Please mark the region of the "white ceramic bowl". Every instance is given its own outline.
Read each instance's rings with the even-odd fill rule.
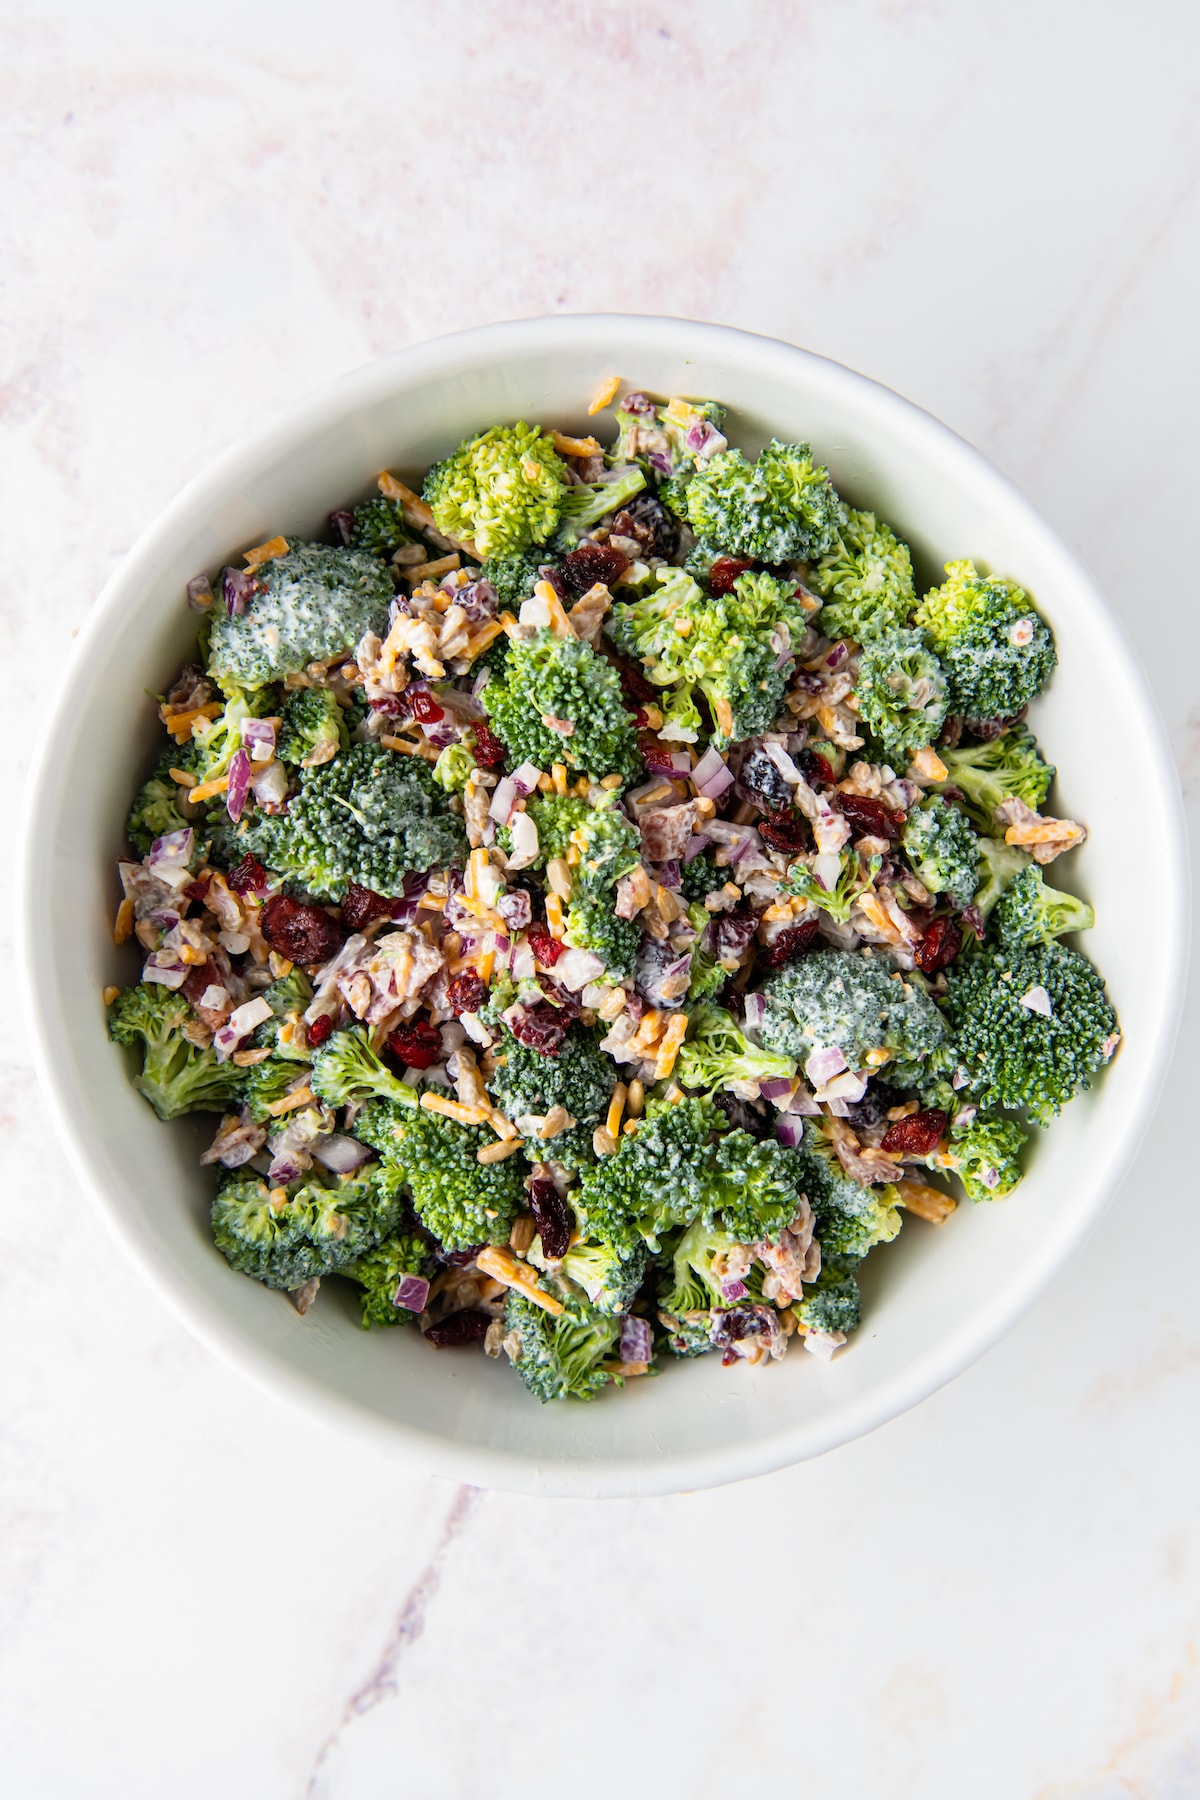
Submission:
[[[1162,1083],[1183,983],[1187,912],[1182,818],[1168,749],[1135,659],[1089,575],[1041,517],[981,456],[937,421],[883,387],[809,352],[726,328],[661,318],[598,315],[521,321],[450,336],[367,366],[316,394],[224,456],[181,494],[124,560],[82,629],[33,790],[25,876],[31,1012],[41,1069],[80,1179],[144,1274],[202,1340],[270,1391],[431,1471],[481,1484],[591,1497],[674,1491],[755,1475],[825,1451],[902,1412],[963,1369],[1014,1322],[1095,1221],[1134,1151]],[[681,1363],[590,1405],[538,1405],[508,1369],[473,1353],[431,1353],[412,1332],[362,1332],[352,1298],[327,1289],[303,1320],[285,1297],[232,1273],[212,1246],[207,1221],[213,1177],[195,1161],[213,1121],[161,1125],[128,1082],[124,1058],[106,1039],[102,986],[134,978],[136,961],[110,941],[125,806],[152,757],[157,727],[145,693],[161,689],[191,649],[196,621],[181,602],[185,580],[275,533],[315,533],[332,507],[367,496],[381,467],[417,474],[471,430],[518,416],[582,430],[588,398],[606,374],[635,386],[720,399],[730,407],[730,437],[753,453],[769,435],[812,440],[842,493],[893,522],[930,575],[945,558],[970,556],[1025,583],[1056,630],[1061,663],[1033,723],[1059,771],[1057,802],[1091,829],[1087,847],[1056,871],[1095,904],[1098,922],[1087,946],[1107,978],[1126,1038],[1097,1091],[1078,1100],[1034,1149],[1030,1176],[1010,1200],[961,1210],[936,1232],[915,1219],[867,1264],[864,1326],[829,1367],[797,1351],[780,1366],[722,1369],[716,1357]],[[1153,931],[1146,931],[1145,896],[1156,895]]]

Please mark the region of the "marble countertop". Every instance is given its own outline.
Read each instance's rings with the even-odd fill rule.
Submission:
[[[7,767],[23,769],[46,678],[113,564],[187,477],[251,423],[365,358],[492,317],[624,308],[714,318],[790,339],[867,371],[928,407],[996,459],[1089,561],[1143,649],[1196,816],[1200,783],[1200,643],[1192,569],[1200,254],[1199,15],[1183,1],[817,0],[528,0],[379,7],[217,1],[190,10],[1,0],[0,502],[8,551],[0,568],[0,735]],[[1193,1800],[1200,1791],[1200,1211],[1182,1123],[1196,1105],[1198,1008],[1193,997],[1157,1123],[1118,1201],[1065,1275],[997,1350],[914,1413],[821,1461],[729,1490],[646,1501],[564,1504],[452,1488],[398,1468],[272,1404],[207,1355],[128,1269],[71,1180],[33,1082],[18,1014],[0,1013],[5,1084],[0,1116],[0,1782],[14,1798],[384,1800],[402,1792],[525,1794],[552,1780],[585,1800],[636,1786],[718,1800],[749,1785],[901,1800]]]

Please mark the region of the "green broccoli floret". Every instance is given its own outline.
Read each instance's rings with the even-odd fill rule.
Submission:
[[[296,1059],[272,1056],[242,1071],[244,1077],[239,1098],[252,1119],[261,1124],[280,1123],[269,1109],[294,1088],[299,1088],[307,1082],[306,1069]]]
[[[1028,852],[997,839],[985,836],[976,840],[979,854],[981,878],[973,903],[985,921],[1008,885],[1025,869],[1031,865],[1031,858]]]
[[[742,573],[730,594],[710,596],[683,570],[665,566],[657,571],[658,589],[647,597],[616,607],[605,629],[618,650],[640,661],[651,684],[662,691],[663,724],[659,734],[664,740],[694,742],[705,727],[696,696],[703,696],[714,723],[713,741],[719,748],[771,728],[786,688],[789,666],[778,667],[782,650],[802,636],[805,626],[793,585],[764,574]]]
[[[433,768],[433,781],[447,793],[463,792],[475,766],[475,756],[462,742],[447,745],[442,749]]]
[[[832,888],[825,887],[817,878],[812,860],[799,855],[791,864],[781,885],[781,891],[804,899],[841,924],[847,922],[860,895],[870,891],[883,863],[879,854],[866,859],[850,846],[840,852],[839,872]]]
[[[805,1288],[804,1296],[792,1309],[799,1323],[816,1332],[852,1334],[861,1321],[861,1296],[855,1272],[861,1259],[857,1256],[831,1255],[823,1259],[821,1273],[814,1285]]]
[[[730,972],[717,957],[712,946],[712,934],[707,928],[707,913],[703,924],[698,923],[695,915],[704,912],[703,907],[693,906],[688,909],[691,922],[701,933],[692,947],[687,1001],[689,1005],[709,999],[718,993],[730,976]]]
[[[580,1124],[595,1125],[606,1115],[617,1073],[609,1057],[597,1047],[596,1034],[577,1022],[570,1027],[556,1055],[550,1056],[519,1042],[507,1029],[494,1051],[499,1060],[489,1086],[499,1106],[510,1119],[546,1115],[554,1105],[562,1105]]]
[[[416,1089],[404,1083],[389,1070],[371,1047],[367,1033],[361,1026],[334,1032],[313,1054],[309,1084],[314,1094],[333,1107],[364,1103],[372,1099],[383,1099],[408,1108],[416,1107],[419,1103]]]
[[[852,1069],[862,1069],[870,1049],[888,1049],[897,1064],[917,1067],[942,1048],[947,1034],[942,1016],[917,975],[894,972],[884,957],[830,949],[813,953],[768,976],[761,989],[766,1003],[759,1036],[764,1047],[783,1055],[806,1058],[815,1047],[838,1047]]]
[[[747,1040],[729,1013],[715,1005],[701,1005],[691,1012],[687,1038],[678,1055],[674,1073],[681,1086],[713,1094],[719,1089],[732,1088],[734,1083],[793,1079],[796,1072],[795,1059],[758,1048]]]
[[[489,557],[483,567],[482,573],[491,583],[496,593],[499,610],[517,613],[522,603],[532,597],[534,585],[540,577],[540,568],[551,559],[545,550],[522,551]],[[494,645],[503,644],[506,655],[509,641],[504,635],[494,640]],[[477,669],[486,658],[478,659],[473,667]]]
[[[305,1011],[313,996],[312,986],[302,968],[294,967],[288,974],[275,980],[263,991],[262,996],[271,1007],[272,1016],[256,1029],[252,1045],[257,1048],[271,1048],[274,1057],[295,1062],[309,1062],[311,1053],[306,1044],[297,1044],[294,1031],[284,1035],[283,1028],[289,1018],[295,1019]]]
[[[181,765],[197,776],[198,782],[206,782],[227,774],[235,754],[243,748],[243,728],[248,720],[270,714],[275,704],[276,690],[269,687],[246,693],[230,688],[222,712],[212,719],[198,718],[193,725],[189,760]],[[224,814],[223,800],[219,810]]]
[[[704,851],[683,864],[681,872],[681,888],[684,899],[703,902],[708,893],[720,889],[730,878],[729,869],[717,867],[710,852]]]
[[[352,881],[390,898],[402,894],[405,872],[465,863],[467,848],[461,822],[446,810],[446,798],[424,762],[372,744],[354,745],[326,765],[303,772],[299,790],[283,814],[257,814],[235,840],[240,852],[253,851],[274,871],[294,878],[317,897],[340,900]]]
[[[408,544],[419,541],[407,524],[401,503],[379,495],[353,509],[353,523],[350,542],[352,548],[364,551],[387,561],[396,550]]]
[[[992,740],[939,752],[948,772],[945,785],[959,791],[966,811],[984,833],[995,830],[994,812],[1006,799],[1017,798],[1036,811],[1045,799],[1056,769],[1044,761],[1033,734],[1024,724],[1016,724]]]
[[[682,514],[682,498],[686,482],[697,465],[699,454],[713,455],[727,446],[721,431],[726,409],[715,401],[689,401],[676,396],[663,405],[652,404],[644,394],[630,394],[614,411],[619,435],[607,458],[616,465],[637,461],[654,474],[661,499],[676,512]]]
[[[184,789],[170,778],[169,769],[174,768],[186,773],[195,773],[193,766],[195,758],[193,747],[189,744],[167,751],[138,792],[126,820],[126,836],[140,857],[145,857],[157,838],[186,828],[192,821],[184,816],[178,804]]]
[[[284,555],[260,566],[253,576],[258,588],[242,613],[229,617],[214,606],[209,649],[209,673],[220,685],[256,689],[353,648],[366,632],[386,633],[394,587],[386,567],[365,551],[298,542]]]
[[[671,1261],[661,1280],[658,1299],[661,1310],[677,1320],[689,1314],[708,1313],[714,1308],[729,1304],[722,1294],[720,1273],[714,1269],[714,1262],[744,1248],[735,1236],[717,1227],[698,1221],[684,1231],[671,1252]]]
[[[398,1188],[383,1170],[375,1169],[352,1176],[322,1180],[311,1174],[287,1186],[285,1200],[263,1180],[239,1175],[222,1183],[212,1207],[212,1224],[216,1246],[234,1269],[273,1288],[292,1292],[308,1281],[345,1268],[374,1248],[395,1227],[400,1210]]]
[[[283,705],[277,749],[278,759],[289,765],[318,766],[329,761],[349,745],[349,737],[342,709],[331,690],[324,688],[296,689]]]
[[[583,1238],[570,1247],[559,1265],[560,1273],[582,1290],[595,1310],[608,1316],[627,1313],[642,1284],[648,1259],[645,1247],[641,1242],[623,1248],[592,1238]],[[557,1160],[557,1139],[554,1146]]]
[[[370,1101],[357,1116],[352,1127],[354,1134],[379,1152],[387,1167],[407,1186],[422,1226],[450,1252],[490,1243],[506,1243],[514,1220],[524,1203],[523,1170],[518,1156],[494,1163],[479,1163],[477,1152],[496,1139],[488,1128],[464,1125],[420,1107],[400,1109],[386,1101]]]
[[[573,871],[573,892],[587,898],[599,900],[608,895],[622,877],[631,872],[641,860],[642,848],[640,831],[612,803],[590,809],[582,823],[571,833],[571,842],[579,851],[579,861]]]
[[[396,1303],[395,1296],[402,1280],[407,1276],[425,1279],[433,1273],[435,1264],[428,1242],[415,1233],[400,1231],[337,1272],[359,1283],[364,1291],[361,1297],[363,1329],[412,1323],[419,1313]]]
[[[571,847],[572,834],[587,823],[591,810],[587,800],[571,794],[535,793],[526,801],[526,809],[538,832],[539,854],[533,867],[540,868],[553,858],[565,858]]]
[[[1011,1109],[1026,1107],[1034,1121],[1045,1126],[1078,1091],[1089,1086],[1096,1072],[1109,1060],[1118,1040],[1116,1020],[1099,974],[1086,958],[1054,941],[1018,950],[987,948],[951,968],[946,1007],[961,1063],[967,1072],[969,1091]]]
[[[998,942],[1008,949],[1014,950],[1045,943],[1073,931],[1090,929],[1096,920],[1093,908],[1082,900],[1047,885],[1037,864],[1029,864],[1006,887],[991,916],[991,929]]]
[[[980,855],[977,839],[965,815],[943,799],[931,796],[909,813],[902,844],[914,872],[931,894],[946,894],[955,906],[969,905],[980,882]]]
[[[897,1205],[897,1190],[893,1185],[867,1186],[846,1175],[833,1149],[815,1120],[806,1120],[802,1145],[794,1153],[799,1184],[806,1194],[816,1219],[816,1232],[822,1247],[822,1258],[851,1257],[862,1258],[875,1244],[893,1241],[901,1229],[902,1218]]]
[[[698,537],[730,554],[772,564],[816,559],[832,548],[845,522],[845,510],[832,485],[825,467],[814,464],[808,444],[787,445],[774,438],[752,465],[737,448],[716,453],[698,468],[682,496],[686,515]]]
[[[453,538],[472,541],[482,558],[517,553],[549,540],[558,523],[567,489],[566,471],[550,437],[537,426],[519,422],[512,425],[497,425],[463,441],[451,455],[429,468],[422,491],[440,531]]]
[[[554,549],[557,554],[568,554],[600,520],[623,506],[646,487],[645,477],[641,469],[635,466],[611,468],[605,479],[597,482],[576,484],[565,488],[560,513],[560,522],[554,538]]]
[[[1018,1158],[1029,1134],[1013,1119],[980,1113],[967,1124],[953,1127],[950,1134],[950,1167],[957,1176],[971,1201],[982,1201],[1006,1197],[1023,1178]]]
[[[125,990],[113,1003],[108,1012],[108,1030],[115,1043],[142,1049],[142,1068],[134,1083],[163,1121],[198,1111],[220,1112],[234,1101],[244,1071],[232,1062],[220,1063],[213,1048],[199,1048],[184,1035],[185,1026],[199,1024],[183,995],[156,984],[142,982]]]
[[[916,602],[910,551],[873,513],[847,509],[846,520],[837,542],[810,571],[809,579],[814,591],[826,599],[818,622],[820,631],[829,639],[846,638],[861,643],[873,636],[903,628]]]
[[[1042,691],[1057,661],[1053,635],[1023,589],[1011,580],[980,576],[972,562],[965,560],[945,564],[946,582],[926,595],[914,615],[915,624],[925,630],[946,671],[951,711],[973,722],[1014,717]]]
[[[556,1317],[510,1289],[504,1317],[506,1334],[518,1347],[512,1364],[529,1390],[543,1402],[558,1399],[590,1400],[604,1387],[611,1376],[600,1366],[613,1352],[620,1334],[620,1319],[593,1310],[580,1295],[570,1295],[562,1314]]]
[[[607,901],[589,898],[585,894],[570,904],[566,915],[564,937],[570,947],[589,951],[601,958],[609,977],[620,982],[633,973],[642,938],[642,929],[637,922],[618,918]]]
[[[863,647],[855,691],[860,718],[887,758],[903,770],[914,751],[937,740],[947,713],[946,679],[922,632],[911,630],[896,630],[871,637]]]
[[[631,780],[642,767],[635,729],[623,703],[618,673],[583,640],[557,636],[548,629],[538,630],[530,639],[511,643],[501,678],[492,677],[481,696],[492,728],[506,746],[513,767],[526,760],[546,770],[558,761],[571,769],[599,776],[616,772]],[[568,732],[546,725],[547,717],[571,727]]]

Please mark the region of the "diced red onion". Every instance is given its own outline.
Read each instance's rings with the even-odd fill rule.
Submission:
[[[312,1153],[315,1160],[334,1173],[349,1173],[366,1161],[370,1155],[368,1148],[355,1138],[337,1133],[322,1138],[314,1145]]]
[[[716,802],[734,782],[735,777],[727,768],[723,769],[702,783],[697,784],[699,795],[705,798]]]
[[[528,926],[532,920],[532,905],[530,893],[525,889],[514,889],[501,895],[496,904],[496,910],[512,932],[517,932]]]
[[[846,661],[850,653],[848,643],[843,640],[835,643],[825,659],[825,668],[831,672],[837,669],[842,663]]]
[[[710,746],[702,755],[692,771],[692,779],[696,782],[697,786],[701,786],[715,775],[726,770],[726,764],[719,752]]]
[[[803,1082],[798,1082],[784,1110],[789,1114],[803,1117],[818,1116],[820,1108]]]
[[[240,1042],[260,1025],[272,1016],[271,1006],[263,996],[259,995],[237,1007],[214,1035],[214,1044],[219,1060],[225,1061]]]
[[[861,1100],[865,1094],[869,1077],[865,1074],[848,1070],[835,1076],[823,1086],[818,1087],[819,1098],[825,1102],[844,1101],[855,1103]]]
[[[848,1065],[841,1049],[836,1046],[818,1046],[809,1056],[805,1065],[805,1074],[810,1083],[817,1088],[825,1086],[827,1082],[847,1069]]]
[[[798,1116],[785,1113],[777,1117],[775,1127],[777,1139],[784,1147],[794,1149],[799,1148],[803,1138],[803,1122]]]
[[[250,787],[250,762],[244,750],[239,749],[231,760],[226,798],[226,806],[228,815],[232,821],[236,822],[240,819]]]
[[[759,1082],[759,1092],[762,1098],[773,1101],[779,1100],[790,1096],[795,1085],[793,1080],[788,1078],[774,1078]]]
[[[405,1309],[418,1314],[424,1312],[428,1301],[430,1283],[427,1279],[415,1275],[407,1274],[402,1277],[393,1296],[393,1303],[396,1307]]]
[[[689,863],[705,849],[711,841],[710,835],[706,832],[702,831],[693,834],[684,849],[682,855],[682,861],[685,865]]]
[[[242,739],[244,744],[250,748],[252,760],[256,762],[267,762],[273,757],[276,740],[276,728],[273,722],[252,718],[244,721],[242,727]]]
[[[222,574],[222,592],[229,618],[243,615],[250,599],[263,590],[262,584],[248,571],[226,567]]]
[[[477,698],[483,691],[490,679],[491,671],[486,669],[476,677],[472,685],[471,693],[473,697]]]
[[[533,978],[536,973],[534,952],[526,939],[522,938],[514,944],[511,959],[511,974],[516,981]]]
[[[753,840],[751,836],[747,835],[732,845],[729,850],[729,861],[732,866],[738,863],[751,849]]]
[[[157,880],[171,887],[180,887],[191,879],[187,866],[194,850],[194,832],[190,826],[154,839],[145,866]]]
[[[509,778],[518,795],[525,797],[536,789],[543,771],[527,760],[521,764]]]
[[[722,1297],[728,1301],[738,1301],[748,1296],[749,1290],[745,1282],[738,1277],[720,1282],[720,1289]]]
[[[602,959],[593,953],[582,949],[569,948],[565,950],[554,965],[554,979],[570,992],[576,992],[590,982],[597,980],[605,972],[605,965]]]
[[[744,1028],[746,1032],[755,1032],[761,1027],[765,1015],[766,1005],[766,997],[760,993],[750,993],[745,996],[744,1011]]]
[[[423,726],[423,734],[427,742],[439,749],[443,749],[457,742],[459,737],[458,727],[449,718],[441,721]]]
[[[841,871],[841,855],[839,851],[829,851],[816,855],[812,865],[812,870],[815,881],[827,892],[832,892],[836,887]]]
[[[144,965],[142,976],[144,982],[162,985],[172,991],[176,991],[184,985],[190,971],[182,962],[165,964],[157,963],[150,959]]]
[[[489,816],[499,825],[507,826],[518,792],[514,779],[505,776],[497,783],[489,808]]]
[[[829,1115],[838,1118],[846,1118],[850,1116],[850,1103],[844,1098],[835,1095],[823,1102],[828,1108]]]
[[[210,610],[214,600],[214,594],[208,576],[202,574],[193,577],[186,584],[186,600],[190,609],[200,614]]]
[[[649,1321],[639,1316],[629,1315],[622,1322],[620,1338],[620,1360],[624,1363],[648,1363],[652,1353],[652,1331]]]
[[[681,884],[681,874],[679,861],[671,859],[660,865],[659,875],[660,883],[664,888],[674,891],[679,889]]]
[[[210,983],[201,995],[199,999],[198,1005],[212,1011],[218,1011],[225,1007],[229,997],[227,990],[219,984]]]

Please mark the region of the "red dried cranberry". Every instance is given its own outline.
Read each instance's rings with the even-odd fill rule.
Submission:
[[[537,1003],[533,1006],[525,1008],[513,1018],[510,1028],[517,1041],[544,1055],[557,1057],[570,1022],[570,1017],[564,1017],[555,1009],[544,1003]]]
[[[380,697],[371,699],[369,705],[371,711],[388,717],[405,718],[409,716],[409,706],[404,694],[387,694]]]
[[[353,931],[359,931],[375,917],[397,917],[403,904],[400,900],[388,898],[358,884],[351,882],[341,903],[341,912],[344,923]]]
[[[227,877],[227,884],[235,893],[244,894],[252,892],[259,893],[265,891],[269,879],[266,869],[254,855],[247,853],[229,873]]]
[[[353,513],[347,509],[337,509],[328,515],[328,528],[331,536],[335,537],[344,546],[349,546],[352,540],[354,525]]]
[[[657,702],[657,691],[646,679],[642,671],[629,662],[614,656],[607,657],[618,673],[624,703],[629,710],[633,711]]]
[[[435,1347],[461,1347],[480,1341],[486,1334],[491,1322],[491,1316],[479,1309],[465,1309],[449,1315],[438,1323],[427,1328],[424,1333],[425,1341]]]
[[[321,1014],[305,1028],[310,1048],[317,1048],[331,1036],[333,1029],[333,1019],[331,1014]]]
[[[396,1059],[407,1067],[424,1070],[442,1059],[442,1041],[440,1031],[427,1020],[405,1022],[387,1036],[387,1048]]]
[[[561,566],[563,576],[574,594],[581,596],[598,582],[610,587],[629,567],[629,557],[613,546],[588,543],[581,546],[564,557]]]
[[[206,873],[203,877],[186,885],[183,891],[188,900],[198,904],[206,899],[211,883],[211,873]]]
[[[961,933],[953,920],[943,917],[934,920],[927,928],[915,953],[915,960],[918,966],[925,974],[934,975],[951,964],[957,957],[961,949]]]
[[[768,968],[776,969],[805,955],[811,948],[817,935],[819,920],[810,920],[798,926],[786,928],[777,935],[763,953],[763,960]]]
[[[891,841],[897,841],[904,831],[905,815],[887,808],[879,801],[872,798],[840,792],[836,801],[857,836],[876,836]]]
[[[444,709],[439,705],[426,686],[414,684],[404,691],[412,717],[421,723],[437,723],[445,717]]]
[[[561,1016],[565,1027],[580,1015],[582,1009],[578,996],[562,986],[549,975],[541,972],[538,976],[538,982],[549,1003]]]
[[[506,761],[508,754],[507,747],[490,730],[484,722],[478,720],[472,728],[473,754],[478,765],[487,768],[499,767]]]
[[[750,561],[731,557],[723,557],[716,560],[709,571],[708,582],[710,592],[715,596],[727,595],[733,591],[736,579],[753,565]]]
[[[836,780],[835,771],[827,759],[818,752],[806,748],[800,751],[796,759],[810,786],[823,787],[832,786]]]
[[[272,948],[295,963],[306,965],[325,962],[335,954],[343,943],[343,933],[339,925],[320,907],[278,894],[269,899],[262,908],[261,919],[263,934]]]
[[[571,1221],[569,1211],[552,1180],[537,1178],[531,1182],[529,1192],[530,1206],[541,1241],[542,1252],[548,1259],[559,1260],[565,1255],[570,1243]]]
[[[783,853],[796,853],[806,848],[809,840],[808,830],[804,820],[797,813],[780,811],[757,821],[757,829],[764,842],[772,848]]]
[[[528,933],[528,941],[536,960],[547,967],[553,967],[563,952],[565,945],[553,937],[547,927],[539,922],[532,925]]]
[[[746,908],[738,907],[730,911],[716,915],[711,926],[711,933],[714,952],[719,962],[739,959],[753,939],[758,927],[758,915]]]
[[[447,986],[447,999],[454,1013],[459,1016],[465,1013],[476,1014],[485,1001],[487,992],[484,982],[476,971],[468,969],[453,978]]]
[[[926,1156],[934,1151],[945,1133],[949,1116],[941,1109],[933,1108],[909,1115],[894,1122],[881,1140],[881,1147],[886,1154]]]

